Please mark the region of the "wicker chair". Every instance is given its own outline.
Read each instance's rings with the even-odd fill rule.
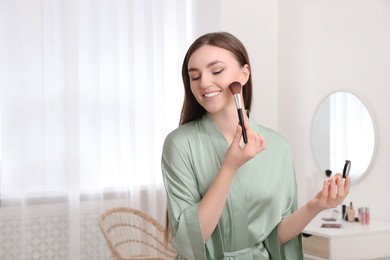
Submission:
[[[166,242],[164,240],[164,236],[165,228],[156,220],[144,212],[137,209],[121,207],[106,210],[99,216],[99,225],[109,247],[115,260],[121,260],[150,259],[159,260],[174,259],[176,256],[176,251],[174,250],[170,241]]]

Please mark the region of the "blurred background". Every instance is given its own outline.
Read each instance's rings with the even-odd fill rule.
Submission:
[[[353,186],[348,199],[359,205],[370,206],[372,217],[390,222],[390,209],[389,198],[390,162],[388,158],[390,143],[390,106],[388,100],[390,93],[390,2],[385,0],[372,1],[356,0],[323,1],[315,0],[244,1],[168,0],[32,0],[0,0],[0,132],[0,259],[110,259],[110,254],[98,227],[97,218],[104,209],[117,206],[130,206],[142,209],[164,223],[166,203],[160,168],[161,149],[165,136],[178,125],[183,96],[181,65],[185,52],[194,39],[207,32],[227,31],[237,36],[247,48],[251,59],[254,88],[253,114],[257,121],[282,133],[289,141],[293,148],[299,193],[299,203],[303,204],[321,188],[325,175],[318,165],[311,146],[311,132],[313,119],[320,103],[335,91],[346,91],[358,96],[371,115],[374,128],[374,149],[367,168]]]

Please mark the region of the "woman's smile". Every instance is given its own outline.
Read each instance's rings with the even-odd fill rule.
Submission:
[[[205,98],[211,98],[216,96],[220,94],[222,91],[212,91],[214,92],[209,92],[203,95]]]

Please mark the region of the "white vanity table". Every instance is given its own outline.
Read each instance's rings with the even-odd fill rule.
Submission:
[[[303,237],[303,246],[305,255],[305,259],[309,260],[332,259],[336,260],[349,259],[390,259],[390,223],[386,222],[373,221],[368,225],[362,225],[357,222],[352,223],[340,220],[332,222],[322,220],[323,215],[319,215],[305,228],[303,233],[310,235],[310,237]],[[322,223],[340,223],[342,228],[321,228]]]

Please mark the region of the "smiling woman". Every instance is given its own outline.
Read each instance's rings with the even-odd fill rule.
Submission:
[[[213,113],[220,109],[226,109],[226,104],[232,104],[233,97],[228,86],[237,79],[241,80],[240,84],[245,84],[247,81],[250,74],[248,64],[240,65],[236,60],[233,53],[227,50],[213,46],[204,45],[194,52],[198,55],[192,55],[188,62],[188,71],[190,79],[190,84],[191,90],[199,104],[210,113]],[[223,61],[217,59],[222,56],[225,57]]]
[[[349,192],[350,184],[350,177],[343,178],[339,175],[333,176],[324,181],[322,188],[317,195],[300,208],[297,208],[297,188],[291,150],[287,140],[275,131],[257,123],[250,112],[252,84],[249,59],[245,48],[238,38],[227,32],[211,32],[198,37],[188,49],[183,61],[182,72],[185,94],[179,126],[168,134],[165,140],[162,153],[162,170],[168,202],[167,209],[170,229],[174,245],[178,253],[177,259],[254,259],[258,260],[273,259],[303,259],[300,235],[307,224],[322,210],[335,207],[341,204]],[[247,111],[239,115],[240,125],[237,121],[236,95],[240,98],[240,102]]]

